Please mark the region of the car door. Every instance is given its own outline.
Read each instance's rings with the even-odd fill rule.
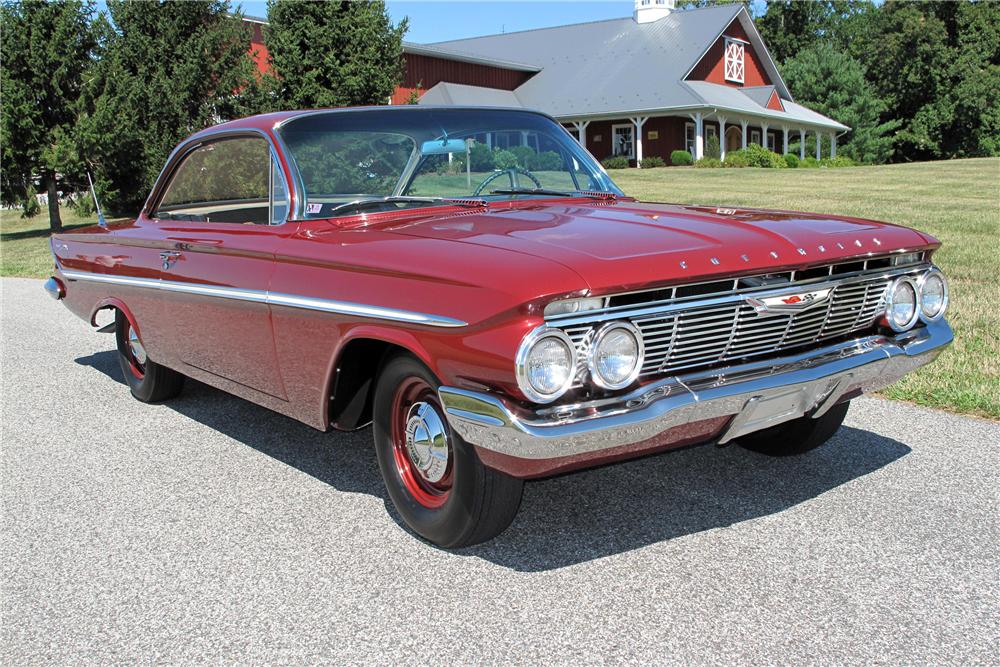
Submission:
[[[282,399],[286,398],[274,347],[270,312],[266,297],[277,245],[290,234],[292,225],[283,225],[287,204],[287,189],[269,143],[259,134],[227,136],[198,144],[181,159],[151,208],[160,261],[160,274],[164,308],[159,317],[177,357],[189,374],[241,394],[231,383]]]

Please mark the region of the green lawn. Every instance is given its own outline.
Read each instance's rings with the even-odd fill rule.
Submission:
[[[1000,262],[1000,159],[974,159],[931,163],[834,169],[716,169],[670,168],[611,171],[611,175],[626,193],[644,200],[793,209],[871,218],[912,226],[937,236],[944,244],[934,259],[950,279],[952,301],[948,317],[957,334],[955,344],[934,363],[884,392],[887,396],[935,407],[1000,419]],[[30,220],[20,220],[16,212],[0,211],[0,275],[45,277],[51,265],[47,242],[47,219],[44,214]],[[64,224],[77,225],[87,222],[64,211]]]

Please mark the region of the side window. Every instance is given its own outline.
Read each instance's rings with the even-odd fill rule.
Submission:
[[[273,218],[269,200],[269,189],[271,174],[271,155],[268,144],[264,139],[255,137],[240,137],[220,140],[200,147],[189,153],[175,171],[154,214],[156,218],[202,222],[246,224],[268,224]]]

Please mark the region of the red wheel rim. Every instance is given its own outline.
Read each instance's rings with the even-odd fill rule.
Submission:
[[[125,318],[125,328],[123,332],[124,348],[122,352],[128,362],[130,370],[135,377],[139,380],[143,380],[145,373],[145,364],[147,359],[144,347],[139,337],[137,332],[127,317]]]
[[[432,509],[439,508],[447,501],[453,482],[453,459],[451,445],[441,407],[435,390],[421,378],[411,377],[403,381],[397,389],[393,399],[392,412],[392,434],[393,458],[402,483],[414,500],[424,507]]]

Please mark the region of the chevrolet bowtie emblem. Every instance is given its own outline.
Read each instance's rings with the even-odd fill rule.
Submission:
[[[758,314],[787,311],[794,311],[803,309],[821,302],[829,298],[833,288],[828,288],[809,292],[766,297],[746,297],[746,302],[753,307]]]

